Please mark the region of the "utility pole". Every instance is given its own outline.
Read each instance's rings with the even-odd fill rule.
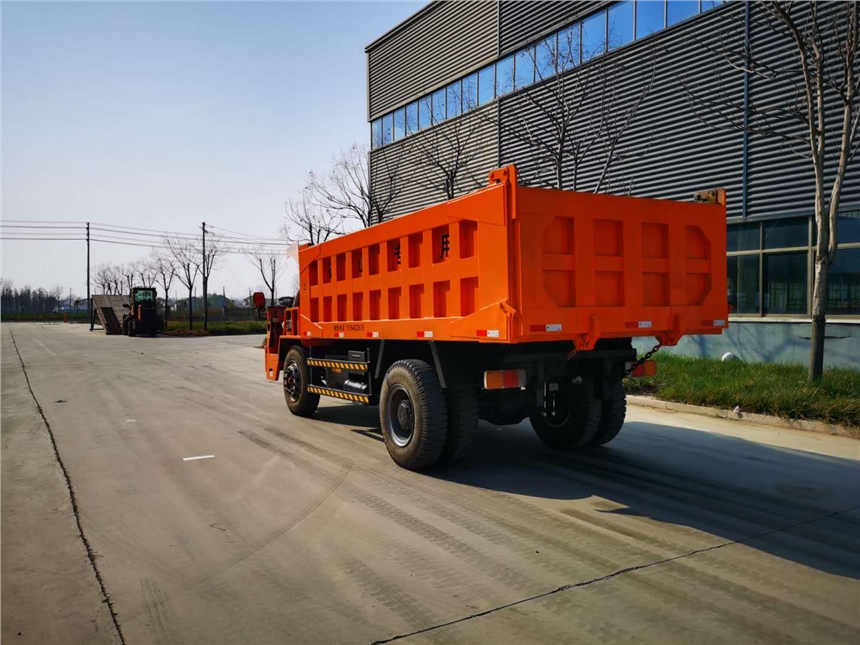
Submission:
[[[86,286],[87,294],[87,310],[90,323],[90,331],[93,331],[94,325],[92,314],[92,310],[90,290],[90,223],[87,221],[86,226],[87,262],[87,282]]]
[[[203,312],[204,330],[208,330],[208,294],[207,290],[208,282],[208,275],[206,253],[206,226],[205,221],[202,224],[202,248],[203,284]]]

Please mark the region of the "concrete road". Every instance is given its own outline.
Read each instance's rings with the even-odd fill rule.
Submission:
[[[57,560],[56,553],[23,549],[22,530],[36,543],[47,538],[35,529],[45,500],[6,477],[13,436],[40,421],[36,408],[26,409],[27,388],[12,335],[74,490],[81,525],[125,643],[579,643],[860,643],[860,443],[853,440],[633,408],[627,426],[611,447],[580,456],[555,454],[544,448],[527,426],[499,429],[483,426],[477,454],[470,464],[427,474],[409,473],[391,463],[377,430],[376,410],[325,401],[311,421],[291,417],[278,384],[264,381],[259,338],[164,339],[109,337],[75,326],[5,325],[2,331],[3,381],[3,642],[27,643],[34,623],[79,619],[89,609],[92,628],[84,637],[73,631],[64,642],[117,640],[93,572],[73,520],[43,529],[67,541],[67,556],[54,584],[24,585],[33,556]],[[80,601],[64,617],[45,608],[71,595]],[[7,517],[8,503],[21,510]]]

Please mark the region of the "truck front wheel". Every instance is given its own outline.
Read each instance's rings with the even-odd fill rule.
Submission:
[[[602,402],[596,398],[593,383],[590,379],[582,378],[581,383],[577,384],[555,381],[548,384],[543,408],[533,409],[529,416],[533,428],[540,439],[553,449],[568,450],[580,448],[589,443],[598,432],[602,411]]]
[[[446,443],[448,418],[445,396],[435,372],[426,362],[419,360],[402,360],[394,363],[386,373],[381,389],[379,410],[381,428],[385,444],[392,459],[400,466],[406,469],[416,471],[435,465],[441,456]]]
[[[307,387],[310,383],[310,372],[305,351],[301,346],[293,346],[288,351],[284,361],[283,378],[285,400],[291,412],[296,416],[311,417],[316,410],[320,400],[320,395],[309,392]]]

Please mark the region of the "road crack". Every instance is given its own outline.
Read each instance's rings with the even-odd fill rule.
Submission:
[[[835,511],[793,524],[770,530],[736,540],[727,541],[713,546],[692,550],[686,553],[640,565],[623,568],[608,574],[577,583],[568,584],[542,593],[527,597],[459,618],[404,634],[396,635],[389,638],[373,641],[372,645],[382,645],[480,618],[510,608],[557,594],[575,589],[586,587],[634,572],[681,560],[703,553],[719,550],[733,545],[740,544],[765,537],[860,509],[860,505]]]
[[[23,372],[28,389],[45,426],[58,464],[62,472],[69,495],[73,513],[81,540],[85,548],[88,559],[97,581],[101,592],[103,601],[107,606],[121,644],[127,645],[123,634],[110,596],[107,591],[103,578],[96,561],[97,556],[85,534],[82,524],[76,495],[69,472],[60,455],[53,430],[35,394],[24,362],[10,327],[9,332]]]

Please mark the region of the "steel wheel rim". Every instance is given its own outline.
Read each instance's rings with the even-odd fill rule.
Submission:
[[[301,389],[301,378],[299,369],[295,361],[291,361],[284,369],[284,389],[292,401],[297,401],[300,395]]]
[[[408,392],[401,384],[395,384],[390,388],[387,405],[387,429],[392,442],[397,446],[402,448],[408,445],[414,436],[415,422],[414,405]]]

